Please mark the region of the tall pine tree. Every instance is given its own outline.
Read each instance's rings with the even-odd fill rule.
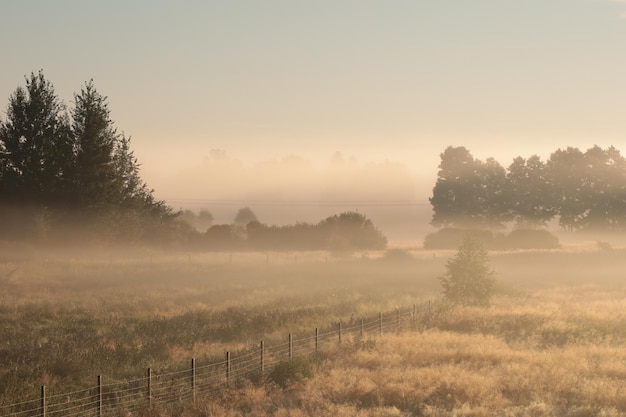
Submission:
[[[26,88],[20,87],[11,95],[7,112],[7,120],[0,124],[0,199],[5,203],[52,206],[65,202],[67,187],[68,175],[71,168],[73,150],[69,122],[65,107],[56,95],[53,87],[40,70],[38,74],[31,73],[26,79]]]
[[[73,200],[79,208],[95,214],[104,210],[109,206],[116,204],[116,181],[115,156],[116,144],[120,140],[111,120],[106,97],[99,94],[95,88],[91,80],[74,97],[75,105],[72,111],[72,132],[75,146],[75,150],[72,183]]]

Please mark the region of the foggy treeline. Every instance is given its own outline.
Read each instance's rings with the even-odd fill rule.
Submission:
[[[561,227],[568,231],[594,230],[609,231],[626,230],[626,159],[612,146],[605,149],[595,146],[583,152],[577,148],[557,149],[545,163],[536,154],[528,158],[517,157],[506,169],[491,157],[483,161],[474,158],[465,147],[448,147],[441,155],[438,176],[430,201],[433,208],[432,225],[447,227],[478,227],[497,229],[513,224],[517,229],[539,229],[556,219]]]
[[[130,147],[130,137],[118,132],[111,119],[107,99],[97,91],[92,81],[85,82],[69,108],[58,98],[52,85],[41,72],[26,77],[26,87],[18,87],[10,97],[5,120],[0,120],[0,237],[7,239],[89,239],[99,241],[142,241],[190,244],[208,248],[321,249],[332,247],[379,248],[386,246],[386,239],[367,217],[355,211],[342,209],[341,214],[323,218],[319,223],[301,223],[278,226],[260,223],[256,218],[230,224],[215,224],[211,212],[176,212],[163,201],[158,199],[139,175],[139,164]],[[572,147],[555,151],[545,162],[535,155],[528,158],[516,157],[506,169],[491,157],[483,161],[474,158],[466,148],[450,146],[442,153],[437,180],[430,201],[433,210],[432,225],[440,227],[499,229],[512,225],[517,229],[539,229],[554,221],[567,231],[586,230],[618,231],[626,229],[626,160],[616,148],[595,146],[585,151]],[[198,187],[200,191],[224,196],[224,187],[236,190],[238,184],[257,178],[276,179],[278,186],[298,200],[311,195],[311,200],[320,202],[351,198],[375,201],[381,198],[408,201],[414,197],[414,185],[404,166],[390,163],[361,165],[336,153],[326,175],[322,193],[313,193],[315,170],[295,157],[246,171],[222,151],[213,151],[210,159],[198,172],[190,171],[185,174],[193,188],[192,178],[208,178],[221,181],[220,187]],[[285,196],[262,187],[258,192],[280,202]],[[288,182],[291,175],[297,169],[302,171],[297,181]],[[223,175],[206,175],[208,170],[217,170]]]
[[[260,223],[249,208],[241,209],[232,224],[213,225],[213,217],[208,210],[201,210],[198,215],[190,211],[176,213],[163,201],[157,200],[139,175],[139,165],[130,147],[130,138],[118,133],[110,116],[107,99],[97,91],[92,81],[86,83],[74,97],[73,106],[68,110],[56,95],[53,86],[41,71],[26,78],[26,86],[17,88],[10,98],[5,121],[0,121],[0,238],[37,240],[88,239],[101,242],[120,241],[166,242],[208,249],[380,249],[386,246],[387,240],[368,218],[357,212],[347,212],[327,218],[316,224],[302,223],[284,226],[270,226]]]
[[[252,162],[245,162],[221,149],[213,149],[201,160],[174,174],[148,175],[158,180],[158,195],[165,196],[170,204],[196,212],[208,208],[214,219],[213,224],[229,223],[235,211],[242,206],[251,206],[264,222],[271,225],[287,226],[302,222],[315,223],[332,215],[350,211],[358,211],[365,214],[392,240],[413,240],[429,231],[430,206],[425,198],[416,205],[419,187],[431,187],[435,173],[428,179],[415,178],[406,165],[390,161],[372,162],[335,152],[326,163],[315,163],[306,157],[294,155]],[[190,218],[190,223],[194,224],[196,219]],[[206,231],[204,224],[199,230]]]
[[[236,221],[232,224],[214,225],[203,234],[197,236],[195,240],[200,247],[207,248],[267,250],[329,250],[341,252],[346,251],[369,249],[384,249],[387,244],[387,239],[374,225],[371,220],[359,213],[353,212],[345,212],[338,215],[331,216],[315,224],[300,222],[293,225],[280,226],[263,224],[257,220],[253,220],[246,223]]]

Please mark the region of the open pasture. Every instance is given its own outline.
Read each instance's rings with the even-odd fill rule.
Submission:
[[[338,254],[324,252],[256,253],[189,253],[167,254],[137,249],[113,252],[12,250],[5,248],[0,256],[0,397],[3,405],[36,397],[42,383],[53,392],[66,392],[92,385],[96,375],[105,375],[108,381],[132,379],[144,374],[147,366],[162,371],[176,369],[193,357],[200,361],[222,356],[224,351],[241,349],[263,340],[282,339],[289,333],[310,333],[314,328],[436,299],[441,291],[436,277],[443,273],[448,252],[431,252],[405,246],[402,251]],[[355,411],[365,415],[488,415],[489,408],[500,410],[503,415],[575,415],[572,410],[586,410],[593,415],[619,415],[626,412],[617,384],[624,384],[625,295],[626,252],[593,248],[492,253],[491,262],[498,275],[499,295],[489,309],[452,309],[439,312],[428,331],[355,345],[321,365],[313,377],[288,390],[267,391],[267,399],[244,407],[256,409],[258,416],[267,400],[287,408],[306,416]],[[230,401],[231,411],[216,398],[185,412],[194,413],[211,408],[215,415],[244,415],[236,401]],[[350,392],[342,378],[371,382]],[[586,367],[585,374],[574,379],[580,368],[555,368],[563,363]],[[251,398],[258,398],[263,387],[247,386]],[[568,391],[548,378],[574,382]],[[401,372],[388,363],[390,349]],[[399,374],[387,377],[382,369]],[[366,365],[362,364],[364,354],[370,355]]]
[[[236,391],[226,389],[187,411],[187,416],[317,416],[321,415],[374,417],[411,416],[451,417],[456,416],[613,417],[626,416],[626,292],[594,285],[535,290],[522,295],[499,295],[489,308],[458,308],[438,313],[430,328],[417,332],[393,334],[367,341],[357,341],[332,355],[318,367],[312,377],[285,389],[271,388],[248,385]]]
[[[263,339],[284,338],[289,333],[311,332],[316,328],[421,302],[437,296],[437,284],[431,277],[439,268],[428,261],[423,266],[432,269],[431,273],[417,274],[425,279],[423,285],[413,285],[416,275],[413,267],[405,268],[378,255],[337,256],[323,252],[170,254],[134,250],[122,252],[31,252],[27,258],[22,250],[13,254],[3,251],[0,266],[0,360],[2,364],[0,379],[1,401],[6,404],[32,397],[42,383],[57,392],[92,385],[96,375],[103,374],[110,380],[126,379],[143,375],[147,367],[161,370],[174,369],[194,356],[200,361],[223,355],[224,350],[235,350],[257,343]],[[402,261],[415,266],[417,261]]]

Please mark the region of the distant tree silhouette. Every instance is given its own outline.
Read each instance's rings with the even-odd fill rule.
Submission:
[[[201,209],[196,217],[196,229],[200,231],[205,231],[213,225],[214,218],[212,214],[206,209]]]
[[[233,220],[233,224],[238,225],[242,225],[244,226],[251,222],[255,221],[258,222],[257,218],[253,211],[248,207],[242,207],[236,214]]]
[[[564,150],[560,149],[551,154],[547,162],[547,171],[549,180],[554,188],[556,199],[554,204],[559,216],[559,223],[564,229],[572,231],[581,227],[586,210],[584,201],[585,199],[583,183],[583,174],[586,170],[585,165],[585,159],[584,154],[577,148],[569,147]]]
[[[510,213],[509,208],[510,202],[506,197],[506,171],[494,158],[488,158],[484,163],[478,162],[478,169],[479,183],[478,190],[479,200],[478,204],[482,207],[482,211],[478,217],[479,223],[490,228],[502,228],[504,223],[510,220]]]
[[[544,164],[536,154],[528,158],[516,157],[506,171],[491,157],[484,162],[474,159],[468,150],[462,147],[448,147],[441,155],[438,177],[430,201],[433,207],[432,225],[462,229],[480,227],[493,229],[513,221],[517,229],[539,229],[556,217],[560,226],[566,230],[596,230],[617,231],[626,229],[626,158],[613,146],[604,149],[596,145],[584,152],[574,147],[555,150]]]
[[[519,157],[515,158],[509,167],[506,179],[506,197],[509,201],[510,217],[515,222],[515,226],[520,229],[535,229],[545,226],[557,213],[555,206],[555,194],[553,186],[548,180],[545,165],[536,154],[526,159]]]
[[[436,226],[449,226],[454,224],[471,222],[475,218],[476,200],[477,164],[470,152],[465,147],[448,147],[440,156],[441,160],[439,167],[438,178],[433,190],[433,195],[430,199],[433,209],[433,215],[432,224]]]
[[[194,212],[192,210],[186,209],[179,215],[179,219],[185,222],[190,225],[190,226],[195,227],[196,220],[196,216]]]
[[[335,249],[384,249],[387,244],[387,239],[374,225],[372,221],[362,214],[355,212],[345,212],[337,215],[329,217],[319,224],[320,229],[328,231],[328,246]]]
[[[606,149],[595,146],[586,151],[584,155],[586,169],[583,173],[583,196],[585,215],[580,222],[583,229],[615,230],[623,230],[626,226],[626,161],[617,149],[612,146]]]
[[[207,230],[205,234],[206,249],[220,250],[241,249],[243,248],[240,236],[235,232],[232,225],[222,224],[224,225],[214,225]]]
[[[184,221],[196,230],[202,232],[204,232],[212,226],[214,218],[210,212],[206,209],[201,209],[198,215],[191,210],[188,209],[183,211],[180,215],[180,219]]]
[[[206,232],[206,238],[212,248],[219,247],[218,242],[230,242],[229,245],[238,245],[241,249],[258,250],[320,250],[349,251],[369,249],[385,249],[387,244],[387,239],[373,224],[371,220],[359,213],[351,212],[346,212],[338,215],[331,216],[315,224],[299,222],[294,225],[274,226],[269,226],[256,221],[248,222],[244,230],[242,225],[222,226],[213,226]]]
[[[490,158],[484,163],[475,159],[465,147],[448,147],[441,155],[437,181],[433,189],[433,194],[430,200],[433,207],[433,213],[432,224],[436,226],[450,226],[467,227],[482,226],[499,228],[506,219],[507,211],[506,207],[505,190],[506,172],[495,160]]]

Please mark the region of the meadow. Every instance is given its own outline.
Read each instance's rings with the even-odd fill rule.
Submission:
[[[354,258],[319,252],[168,254],[136,249],[112,252],[21,248],[3,248],[0,264],[0,403],[9,404],[36,396],[40,385],[46,385],[51,392],[69,391],[92,385],[96,375],[106,375],[108,380],[132,379],[144,374],[147,367],[162,370],[174,369],[194,356],[200,361],[223,355],[223,351],[241,349],[265,339],[284,338],[289,333],[309,332],[339,321],[349,321],[351,317],[375,314],[436,296],[436,283],[430,281],[431,274],[424,274],[425,284],[407,288],[406,283],[415,279],[415,272],[409,267],[404,272],[390,273],[389,268],[394,262],[384,260],[384,254],[360,254]]]
[[[181,253],[167,254],[139,248],[120,250],[73,250],[3,247],[0,256],[0,406],[36,398],[40,385],[46,385],[50,392],[61,393],[92,386],[96,375],[105,375],[108,381],[122,381],[144,375],[148,366],[163,372],[177,368],[194,356],[200,362],[223,356],[225,350],[243,349],[262,340],[279,340],[288,333],[305,334],[314,329],[438,298],[441,289],[436,278],[444,272],[445,259],[454,252],[435,252],[407,246],[399,250],[345,254],[318,252]],[[249,379],[211,393],[194,404],[171,410],[151,410],[151,414],[203,416],[277,415],[347,415],[379,416],[407,415],[614,416],[626,414],[626,348],[626,319],[625,250],[590,247],[548,251],[492,252],[491,262],[498,275],[498,295],[489,309],[440,307],[433,319],[417,331],[387,335],[383,338],[348,338],[339,350],[305,364],[311,372],[307,376],[284,387]]]
[[[334,415],[338,417],[349,416],[536,416],[606,417],[626,415],[626,325],[624,291],[618,294],[588,287],[535,291],[522,299],[499,296],[489,309],[459,308],[441,315],[431,328],[415,333],[391,334],[367,343],[358,343],[329,357],[313,376],[286,390],[247,386],[244,396],[238,397],[229,390],[209,401],[188,415],[239,416],[247,415],[306,416]]]

